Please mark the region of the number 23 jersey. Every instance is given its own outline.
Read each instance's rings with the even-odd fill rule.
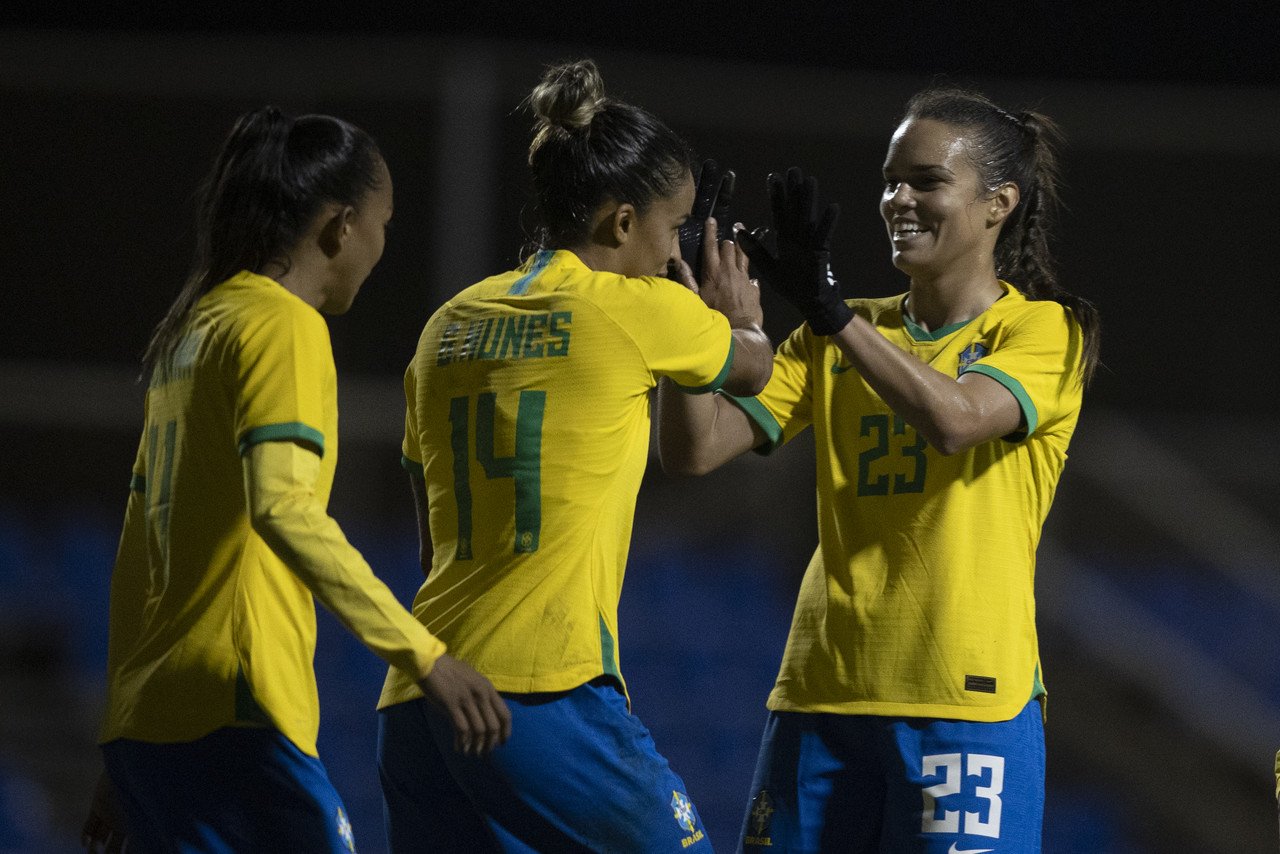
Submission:
[[[1017,432],[949,456],[942,455],[880,398],[832,343],[801,328],[778,348],[771,381],[758,397],[736,400],[769,437],[765,454],[812,424],[817,452],[819,546],[805,572],[777,683],[769,698],[770,709],[990,721],[1009,720],[1044,689],[1040,681],[1033,587],[1036,548],[1065,460],[1081,404],[1081,333],[1070,313],[1055,301],[1031,301],[1003,281],[1004,294],[975,319],[932,331],[921,329],[902,310],[903,296],[850,302],[890,341],[951,378],[966,372],[982,373],[1007,387],[1022,409],[1023,423]]]
[[[413,613],[459,657],[488,677],[498,690],[521,693],[567,690],[606,673],[618,677],[617,612],[638,489],[648,459],[650,390],[665,375],[690,392],[710,392],[722,383],[732,362],[733,341],[727,320],[682,286],[657,277],[632,278],[588,269],[571,251],[540,251],[522,267],[472,285],[439,309],[426,325],[405,376],[406,428],[402,452],[407,469],[420,467],[426,482],[433,561],[431,572],[414,600]],[[392,667],[379,705],[383,707],[420,696],[418,688]]]

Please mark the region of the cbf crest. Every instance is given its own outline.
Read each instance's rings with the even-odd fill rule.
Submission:
[[[989,350],[986,345],[980,342],[973,342],[960,352],[957,372],[957,376],[963,373],[968,367],[988,354]]]
[[[772,847],[771,830],[771,818],[775,810],[772,799],[768,791],[762,789],[753,800],[748,817],[748,832],[744,840],[744,844],[761,847]]]
[[[336,814],[336,825],[338,834],[342,841],[347,851],[354,853],[356,851],[352,827],[343,809],[339,807]]]
[[[692,803],[686,795],[673,790],[670,804],[677,823],[688,835],[681,839],[681,848],[688,848],[704,838],[704,832],[696,827],[697,820]]]

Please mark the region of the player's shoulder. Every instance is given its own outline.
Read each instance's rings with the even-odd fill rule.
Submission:
[[[874,325],[880,326],[890,321],[900,323],[902,316],[902,307],[906,294],[901,293],[895,295],[880,297],[858,298],[846,301],[852,309],[867,319]]]
[[[1069,308],[1058,302],[1050,299],[1033,299],[1014,286],[1002,281],[1001,285],[1005,288],[1005,294],[993,304],[989,312],[992,319],[998,322],[1049,330],[1056,329],[1065,331],[1070,329],[1075,322],[1074,316]]]
[[[242,271],[211,289],[200,301],[200,308],[212,325],[242,347],[266,349],[299,339],[314,339],[320,342],[328,342],[328,326],[318,310],[272,279],[246,271]]]

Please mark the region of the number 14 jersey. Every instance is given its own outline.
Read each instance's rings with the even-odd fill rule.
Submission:
[[[498,690],[521,693],[567,690],[604,674],[618,677],[617,613],[637,494],[648,457],[651,390],[662,375],[694,393],[718,389],[732,364],[733,341],[727,320],[682,286],[658,277],[631,278],[588,269],[571,251],[540,251],[522,267],[472,285],[439,309],[427,323],[405,376],[406,426],[402,452],[406,467],[425,476],[433,557],[431,573],[415,598],[412,613],[457,656],[487,676]],[[391,668],[379,707],[422,696],[409,677]]]

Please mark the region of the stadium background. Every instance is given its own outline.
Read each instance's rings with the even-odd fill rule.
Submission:
[[[407,601],[418,582],[411,503],[398,462],[400,375],[428,313],[464,284],[517,262],[530,218],[523,162],[531,119],[518,105],[546,63],[590,54],[600,63],[610,92],[654,110],[696,147],[739,171],[739,218],[754,225],[765,217],[764,174],[802,164],[844,208],[834,257],[848,295],[897,293],[905,284],[891,266],[875,208],[882,151],[905,97],[936,78],[978,87],[1007,105],[1037,105],[1064,125],[1067,214],[1057,244],[1066,286],[1097,301],[1104,315],[1104,366],[1089,396],[1039,557],[1039,613],[1049,701],[1046,853],[1245,852],[1276,849],[1270,766],[1280,739],[1280,574],[1275,335],[1268,330],[1275,289],[1274,236],[1280,229],[1280,86],[1273,14],[1240,9],[1233,20],[1165,5],[1149,16],[1063,4],[899,4],[892,10],[815,4],[653,8],[614,2],[562,9],[483,2],[366,10],[324,0],[284,11],[265,4],[214,2],[192,9],[11,2],[0,12],[0,191],[7,215],[0,250],[0,852],[64,851],[71,847],[99,762],[92,742],[100,708],[108,576],[141,414],[136,359],[183,273],[190,249],[193,191],[234,115],[268,100],[291,112],[328,111],[359,123],[380,140],[396,181],[396,217],[386,254],[349,315],[331,321],[342,396],[342,452],[331,510],[375,568]],[[812,445],[804,438],[768,459],[743,459],[702,480],[671,480],[653,464],[641,493],[621,619],[621,651],[638,713],[686,781],[717,845],[732,848],[798,577],[814,544]],[[351,810],[361,851],[385,850],[372,752],[380,664],[322,614],[318,665],[322,704],[321,753]],[[798,319],[766,293],[767,331],[779,341]]]

